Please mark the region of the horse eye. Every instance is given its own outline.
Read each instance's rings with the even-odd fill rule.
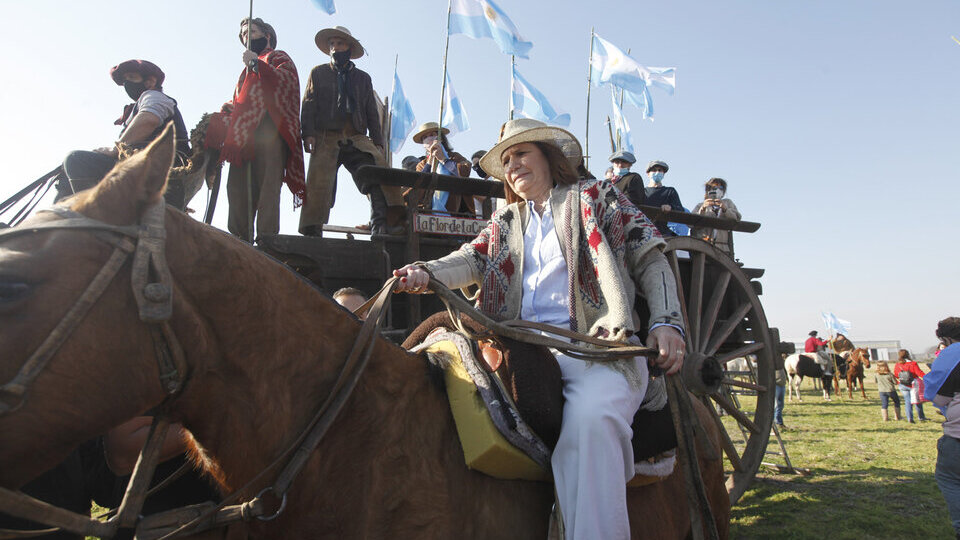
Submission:
[[[0,282],[0,302],[11,302],[21,297],[27,293],[30,288],[28,284],[20,282]]]

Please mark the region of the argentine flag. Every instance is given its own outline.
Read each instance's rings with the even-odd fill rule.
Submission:
[[[613,87],[611,88],[612,104],[614,125],[619,138],[619,142],[617,150],[623,150],[634,154],[634,148],[629,125],[626,119],[623,115],[622,111],[617,99],[617,95]]]
[[[407,138],[415,127],[416,121],[412,107],[406,98],[399,77],[395,70],[394,84],[390,102],[390,111],[391,119],[389,139],[390,141],[390,148],[393,153],[398,152],[402,147]]]
[[[596,86],[608,84],[624,89],[624,99],[641,110],[645,119],[653,117],[653,105],[649,90],[650,85],[673,95],[676,85],[676,67],[644,67],[611,43],[594,34],[593,39],[593,54],[591,58],[591,79]]]
[[[329,14],[334,14],[336,10],[334,4],[334,0],[312,0],[315,6]]]
[[[512,83],[511,108],[516,115],[541,121],[561,126],[569,126],[571,118],[569,114],[558,111],[540,91],[534,87],[523,77],[519,73],[515,65],[512,68]]]
[[[452,86],[449,71],[447,71],[445,88],[443,98],[444,108],[441,120],[441,126],[450,129],[450,135],[460,132],[468,131],[470,127],[466,111],[463,107],[462,103],[457,96]]]
[[[835,335],[838,334],[843,334],[848,337],[852,326],[851,322],[838,318],[831,312],[821,312],[821,316],[826,329],[831,333]]]
[[[516,27],[503,11],[490,0],[451,0],[450,10],[450,18],[448,30],[450,34],[464,34],[474,38],[492,38],[498,45],[503,53],[523,58],[528,58],[528,52],[532,47],[532,43],[524,40]]]

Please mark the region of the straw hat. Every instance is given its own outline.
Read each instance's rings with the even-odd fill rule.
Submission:
[[[582,159],[582,152],[580,144],[572,134],[565,130],[533,119],[520,118],[505,122],[501,128],[498,143],[480,159],[479,166],[491,176],[501,180],[505,180],[505,174],[501,158],[503,153],[509,148],[519,143],[532,142],[542,142],[551,144],[559,148],[574,169],[578,167]]]
[[[418,144],[422,143],[425,138],[431,134],[436,134],[438,127],[437,122],[427,122],[419,126],[412,137],[413,142]],[[449,135],[449,129],[445,128],[440,128],[441,133],[444,135]]]
[[[365,52],[364,48],[356,38],[354,38],[348,29],[342,26],[335,26],[337,27],[323,29],[318,32],[315,37],[315,42],[318,48],[326,54],[330,54],[328,43],[330,38],[338,37],[344,39],[350,43],[351,59],[356,59],[362,57]]]
[[[156,77],[156,87],[161,87],[165,77],[163,71],[156,65],[146,60],[132,59],[123,62],[111,68],[109,74],[116,84],[122,86],[124,83],[124,74],[128,72],[137,72],[145,79],[151,76]]]

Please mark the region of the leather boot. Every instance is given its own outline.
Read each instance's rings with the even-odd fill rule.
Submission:
[[[371,234],[378,234],[382,235],[387,233],[386,224],[387,211],[388,205],[384,193],[379,185],[375,185],[370,188],[369,194],[371,205],[371,216],[370,220],[371,230]]]

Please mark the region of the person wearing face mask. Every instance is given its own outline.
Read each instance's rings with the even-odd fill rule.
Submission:
[[[664,186],[662,182],[669,167],[665,162],[659,160],[650,161],[645,171],[649,180],[645,189],[646,205],[659,207],[665,211],[671,210],[685,212],[686,210],[683,206],[676,190],[672,187]],[[674,236],[678,234],[666,223],[660,221],[656,222],[658,230],[665,236]]]
[[[620,150],[611,155],[609,160],[612,164],[612,172],[613,176],[610,180],[620,191],[624,193],[633,204],[637,206],[645,204],[646,197],[643,178],[638,174],[630,171],[631,166],[637,161],[631,152]]]
[[[313,67],[306,85],[301,111],[301,122],[304,150],[311,154],[307,177],[308,198],[301,214],[299,229],[303,235],[322,236],[322,226],[328,222],[330,210],[335,203],[337,171],[342,164],[352,175],[359,191],[369,197],[371,204],[370,229],[372,234],[386,234],[388,203],[386,192],[377,184],[365,185],[360,183],[355,176],[357,170],[364,165],[385,166],[383,137],[377,101],[369,74],[359,69],[352,61],[364,56],[364,48],[348,29],[340,26],[321,30],[315,36],[315,44],[325,54],[330,55],[330,62]],[[387,190],[394,205],[402,205],[402,200],[394,196],[394,190]],[[389,232],[402,234],[402,226],[395,226]]]
[[[434,122],[427,122],[419,127],[412,137],[414,142],[422,145],[426,154],[416,166],[416,171],[429,173],[436,169],[439,174],[463,177],[469,177],[472,163],[460,154],[454,151],[447,138],[448,128],[439,128],[440,134],[438,138],[438,124]],[[432,211],[446,213],[464,213],[475,214],[475,207],[473,198],[466,195],[441,191],[433,191],[429,205]]]
[[[727,184],[724,179],[715,177],[708,180],[705,184],[705,192],[704,201],[695,206],[692,213],[736,221],[740,221],[741,215],[732,200],[725,198]],[[702,239],[715,245],[718,249],[733,257],[733,247],[732,232],[706,227],[693,227],[691,236]]]
[[[295,207],[301,206],[306,198],[303,157],[301,149],[299,107],[299,80],[295,64],[286,52],[277,49],[277,35],[273,27],[259,18],[244,19],[240,23],[239,40],[245,45],[249,34],[249,48],[242,53],[243,68],[236,86],[232,100],[224,104],[220,113],[213,115],[205,144],[220,148],[221,158],[231,164],[227,182],[227,191],[229,207],[228,231],[250,243],[251,219],[256,218],[255,238],[279,233],[279,207],[282,184],[286,184],[293,194]]]
[[[123,86],[126,93],[133,102],[125,106],[121,117],[114,122],[122,127],[119,138],[112,146],[100,148],[93,151],[76,151],[69,154],[63,162],[64,173],[57,181],[58,200],[66,196],[95,186],[118,162],[120,145],[133,149],[141,149],[160,134],[167,123],[173,120],[175,128],[177,157],[173,167],[184,166],[190,153],[189,134],[175,100],[164,94],[162,90],[165,74],[158,66],[149,61],[136,59],[123,62],[110,69],[110,77],[119,86]]]

